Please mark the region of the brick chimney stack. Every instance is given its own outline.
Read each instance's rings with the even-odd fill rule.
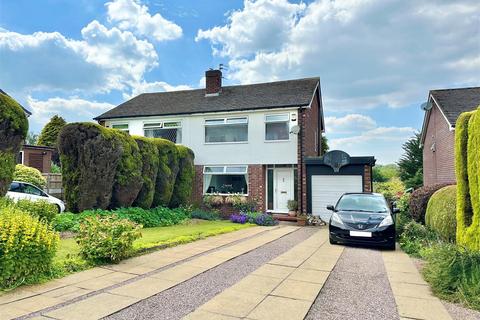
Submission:
[[[219,95],[222,89],[222,74],[221,70],[209,70],[205,72],[206,80],[206,95]]]

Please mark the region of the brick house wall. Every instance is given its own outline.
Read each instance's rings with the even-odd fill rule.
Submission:
[[[364,180],[363,191],[366,192],[373,192],[372,185],[372,166],[368,165],[365,165],[364,168],[364,174],[363,176]]]
[[[320,106],[321,102],[319,99],[318,94],[315,95],[310,109],[299,109],[299,125],[301,129],[299,134],[298,153],[298,168],[297,172],[298,176],[298,204],[299,206],[298,210],[303,213],[307,214],[307,180],[305,160],[306,157],[321,156],[321,139],[320,116]]]
[[[40,148],[33,146],[24,145],[21,151],[23,154],[23,163],[24,165],[38,169],[41,173],[50,173],[51,168],[51,164],[53,152],[50,148]],[[22,161],[16,161],[19,163]]]
[[[438,106],[434,103],[430,113],[429,122],[428,120],[423,149],[423,181],[425,186],[441,183],[456,184],[454,161],[454,131],[450,130],[450,126],[441,112]],[[435,151],[431,150],[433,144]]]

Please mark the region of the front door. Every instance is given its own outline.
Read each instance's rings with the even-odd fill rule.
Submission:
[[[294,199],[294,179],[293,175],[294,173],[293,169],[289,168],[277,168],[274,170],[275,174],[274,184],[275,192],[275,205],[274,212],[288,212],[287,202]]]

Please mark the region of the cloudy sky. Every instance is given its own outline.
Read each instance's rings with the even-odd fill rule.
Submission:
[[[202,87],[204,71],[223,63],[227,68],[224,83],[231,85],[316,76],[320,76],[328,138],[332,148],[342,149],[353,155],[375,155],[381,164],[395,162],[401,154],[401,144],[416,131],[420,130],[423,114],[419,107],[426,99],[430,89],[480,85],[480,4],[479,0],[437,1],[411,0],[320,0],[303,1],[285,0],[113,0],[105,2],[97,0],[0,0],[0,87],[33,112],[30,122],[31,131],[38,133],[51,116],[58,114],[70,121],[88,120],[140,93]]]

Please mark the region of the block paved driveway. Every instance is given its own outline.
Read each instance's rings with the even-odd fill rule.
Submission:
[[[393,252],[329,245],[327,228],[301,228],[283,225],[276,227],[256,227],[214,237],[130,259],[119,264],[92,269],[41,285],[22,288],[0,296],[0,319],[150,319],[289,319],[452,319],[442,303],[432,295],[410,258],[399,250]]]

